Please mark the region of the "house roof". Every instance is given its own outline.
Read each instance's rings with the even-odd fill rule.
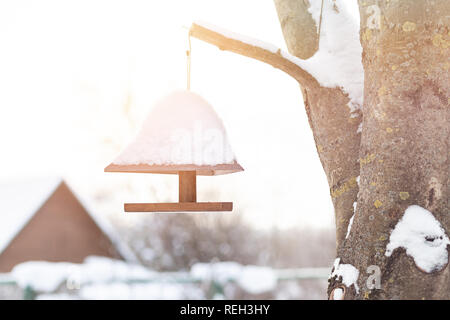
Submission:
[[[0,213],[0,253],[4,251],[9,244],[19,232],[25,226],[61,183],[61,179],[53,178],[47,178],[45,179],[35,179],[9,182],[0,184],[0,202],[2,206]]]
[[[35,179],[18,180],[0,184],[0,202],[2,205],[0,212],[0,254],[8,247],[12,240],[16,237],[32,218],[47,201],[61,184],[65,182],[60,178],[33,178]],[[119,237],[110,223],[105,219],[96,214],[93,214],[94,211],[90,209],[89,201],[83,199],[68,186],[71,191],[97,225],[110,240],[125,260],[129,262],[137,262],[138,260],[130,248]]]

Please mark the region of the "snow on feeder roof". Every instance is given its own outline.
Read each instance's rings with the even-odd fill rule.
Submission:
[[[177,91],[160,100],[151,111],[140,132],[133,142],[127,146],[123,152],[104,170],[108,172],[127,172],[176,174],[180,171],[195,171],[197,175],[219,175],[242,171],[244,170],[237,162],[230,146],[223,123],[209,103],[195,93],[188,91]]]
[[[220,175],[243,171],[242,167],[238,164],[233,153],[227,137],[224,125],[210,104],[198,95],[189,91],[176,91],[160,100],[151,111],[138,135],[110,165],[105,168],[105,172],[121,172],[179,174],[179,203],[143,203],[125,204],[125,212],[142,212],[227,211],[232,211],[232,202],[196,202],[196,175]]]

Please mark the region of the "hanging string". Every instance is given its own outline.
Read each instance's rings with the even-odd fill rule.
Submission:
[[[320,17],[319,21],[318,36],[318,48],[320,45],[320,35],[321,31],[322,17],[323,10],[324,0],[322,0],[321,5]]]
[[[190,86],[191,70],[191,36],[189,31],[188,36],[188,50],[186,51],[187,59],[187,90],[190,90]]]

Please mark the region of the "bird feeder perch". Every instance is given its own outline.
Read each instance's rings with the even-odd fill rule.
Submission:
[[[155,105],[137,137],[113,162],[105,168],[105,172],[145,173],[164,174],[177,174],[179,179],[179,202],[171,203],[125,203],[124,208],[125,212],[195,212],[218,211],[232,211],[233,202],[197,202],[196,181],[197,175],[206,176],[220,175],[243,171],[242,167],[238,164],[230,148],[223,123],[209,104],[198,95],[189,91],[178,91],[166,97]]]

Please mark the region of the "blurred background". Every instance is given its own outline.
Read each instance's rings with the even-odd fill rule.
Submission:
[[[234,152],[245,172],[215,177],[199,177],[197,183],[199,201],[234,201],[233,213],[183,214],[124,214],[123,202],[176,202],[178,189],[177,176],[104,173],[104,169],[134,137],[155,101],[174,90],[186,88],[186,50],[188,46],[188,29],[193,20],[206,21],[235,32],[263,40],[286,49],[272,0],[222,1],[217,0],[117,1],[96,0],[84,1],[0,1],[0,144],[2,152],[0,159],[0,199],[7,204],[0,211],[0,289],[0,299],[29,297],[98,299],[105,298],[221,298],[326,299],[326,274],[331,268],[334,251],[334,216],[327,183],[318,158],[297,83],[283,72],[259,62],[221,50],[192,38],[192,62],[191,89],[209,101],[224,122]],[[19,263],[33,260],[68,263]],[[100,285],[98,274],[110,274]],[[255,283],[263,284],[262,288],[254,288]],[[103,246],[90,246],[103,241]]]

